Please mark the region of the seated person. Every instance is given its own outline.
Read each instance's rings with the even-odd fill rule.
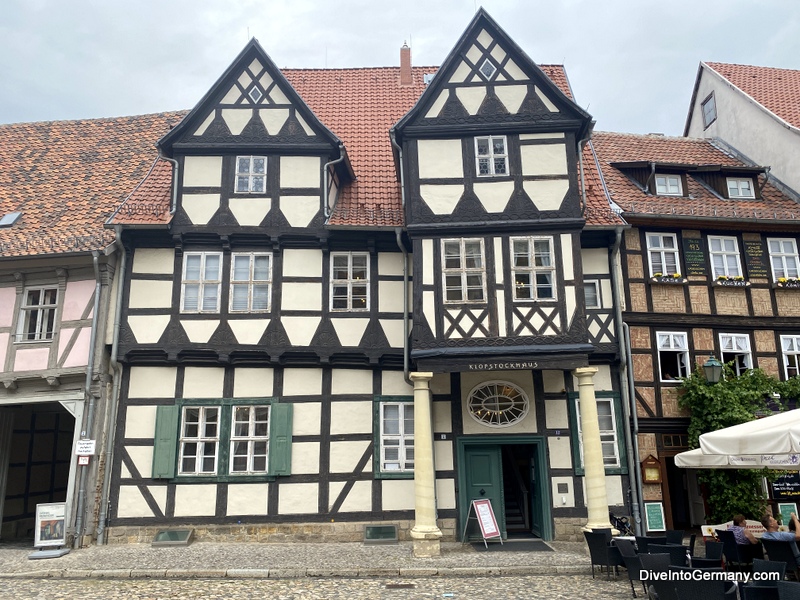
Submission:
[[[760,537],[762,539],[792,542],[791,547],[796,558],[800,560],[800,552],[795,541],[800,540],[800,529],[798,519],[795,513],[791,513],[791,520],[795,527],[795,532],[782,532],[778,531],[778,524],[772,515],[766,514],[761,518],[761,523],[767,531]]]
[[[750,544],[758,544],[758,541],[751,532],[745,529],[746,521],[745,515],[738,514],[733,517],[733,524],[727,529],[733,532],[737,544],[745,545]]]

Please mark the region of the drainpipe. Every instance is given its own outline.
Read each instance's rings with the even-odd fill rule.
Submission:
[[[172,188],[172,194],[170,210],[170,214],[174,214],[177,208],[178,176],[178,164],[177,160],[168,157],[164,155],[160,146],[158,149],[158,157],[169,162],[173,165]]]
[[[327,162],[323,167],[323,211],[326,222],[330,215],[328,192],[329,187],[328,183],[329,171],[329,167],[343,161],[345,157],[344,145],[340,143],[339,146],[340,157],[335,160]]]
[[[95,395],[91,393],[91,389],[95,360],[95,349],[101,286],[101,280],[98,262],[99,258],[99,251],[92,251],[93,264],[96,282],[89,350],[84,392],[88,402],[88,409],[84,428],[81,434],[81,440],[91,439],[96,403]],[[82,465],[80,469],[79,488],[75,530],[74,549],[81,548],[81,539],[83,535],[84,523],[84,514],[86,498],[86,466]]]
[[[111,406],[108,412],[105,428],[106,434],[105,464],[104,477],[101,496],[100,515],[97,530],[97,545],[104,545],[106,541],[106,529],[111,476],[113,464],[113,452],[119,401],[119,397],[122,374],[122,366],[118,361],[118,354],[119,336],[124,283],[127,261],[127,253],[122,243],[121,228],[118,224],[115,228],[116,237],[115,241],[120,257],[118,261],[118,272],[110,365],[113,377],[112,393],[110,398]]]
[[[622,235],[622,228],[618,226],[615,230],[615,239],[611,252],[612,263],[611,268],[612,290],[612,300],[615,312],[616,334],[620,351],[621,395],[625,425],[624,429],[626,444],[629,449],[628,456],[628,467],[632,493],[631,508],[634,527],[637,535],[643,535],[640,500],[641,496],[641,474],[639,468],[638,435],[638,420],[635,404],[635,394],[633,386],[633,377],[627,324],[622,321],[621,290],[619,274],[621,269],[620,250]]]
[[[409,281],[408,273],[409,269],[408,263],[409,259],[408,252],[401,239],[402,228],[395,229],[397,243],[403,254],[403,270],[404,284],[403,289],[404,347],[404,378],[407,384],[413,387],[413,383],[410,378],[409,369],[409,351],[408,344],[409,330],[408,303]],[[402,148],[397,143],[394,129],[390,129],[390,138],[392,146],[397,150],[399,159],[399,168],[401,195],[401,207],[405,216],[405,206],[406,202],[404,178],[403,157]]]
[[[655,176],[656,166],[655,162],[651,161],[650,164],[650,174],[646,180],[645,189],[644,188],[645,193],[650,193],[650,186]]]

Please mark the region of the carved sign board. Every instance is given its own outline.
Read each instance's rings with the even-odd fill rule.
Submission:
[[[761,240],[757,241],[752,241],[744,240],[744,254],[748,277],[751,278],[770,278],[770,272],[766,250],[764,244]]]
[[[684,259],[686,267],[686,271],[685,275],[693,276],[707,276],[706,263],[706,255],[702,239],[694,238],[683,238],[683,247]]]
[[[534,358],[507,358],[499,359],[485,358],[469,359],[452,356],[440,358],[417,358],[417,365],[420,370],[427,370],[435,372],[493,371],[554,369],[567,370],[588,366],[588,354],[563,354],[561,355],[546,356],[538,355]]]

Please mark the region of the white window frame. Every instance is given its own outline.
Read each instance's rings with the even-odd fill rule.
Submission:
[[[234,183],[234,193],[241,194],[266,194],[267,170],[267,156],[243,155],[236,157]],[[254,171],[253,165],[255,160],[263,160],[263,172]],[[262,189],[255,189],[253,184],[256,178],[260,178],[263,183]],[[248,171],[240,171],[240,161],[248,160]],[[246,189],[240,189],[239,182],[245,178],[247,181]]]
[[[271,405],[243,405],[233,404],[231,408],[230,419],[230,443],[228,459],[229,471],[230,475],[264,475],[268,473],[269,467],[269,438]],[[236,444],[246,444],[246,454],[247,468],[243,470],[235,470]],[[237,410],[248,409],[247,433],[243,435],[236,435],[236,426],[240,421],[236,421]],[[255,461],[257,457],[263,459],[264,463],[263,469],[255,467]],[[266,410],[266,420],[257,419],[258,410]],[[256,446],[264,444],[264,452],[256,452]],[[258,434],[256,430],[261,423],[264,434]]]
[[[584,291],[585,305],[586,309],[602,309],[602,298],[600,280],[583,280]],[[586,291],[587,286],[594,288],[595,292],[596,304],[590,305]]]
[[[701,112],[704,128],[705,129],[709,127],[717,118],[717,113],[714,93],[712,92],[701,104]]]
[[[792,238],[767,238],[767,244],[770,257],[770,263],[774,282],[782,278],[798,278],[800,275],[800,256],[798,256],[796,239]],[[776,251],[773,250],[773,243],[778,244],[780,249]],[[788,242],[791,246],[791,251],[787,252],[786,245]],[[780,264],[776,270],[776,261]]]
[[[486,279],[486,264],[484,242],[483,238],[448,238],[441,241],[443,300],[445,304],[485,304],[487,300]],[[465,244],[478,242],[480,249],[480,267],[466,267]],[[447,267],[446,245],[455,243],[459,245],[459,267]],[[448,299],[448,289],[460,289],[461,299]],[[452,286],[448,288],[448,277],[453,278],[459,277],[460,282],[459,288]],[[469,299],[469,291],[479,289],[481,292],[481,299]],[[481,284],[479,288],[474,285],[470,285],[470,279],[480,277]]]
[[[784,369],[786,379],[800,375],[800,335],[780,335],[781,347],[783,357]]]
[[[379,407],[380,437],[380,472],[385,473],[414,473],[414,425],[413,416],[414,406],[413,402],[380,402]],[[385,411],[386,407],[398,407],[398,433],[386,433],[386,424]],[[387,459],[387,450],[397,450],[397,459]],[[406,423],[410,416],[412,432],[408,433]],[[393,442],[393,445],[388,445],[387,442]]]
[[[512,280],[514,288],[513,293],[514,301],[527,302],[557,301],[556,286],[556,273],[553,238],[546,236],[527,236],[525,237],[510,237],[510,245]],[[517,255],[515,246],[519,242],[528,243],[526,258],[528,266],[517,266]],[[544,288],[549,286],[538,284],[538,275],[549,276],[549,285],[551,296],[540,297],[540,287]],[[537,242],[547,242],[547,248],[546,261],[541,253],[537,252]],[[517,275],[528,276],[528,284],[517,282]],[[520,297],[519,293],[527,289],[530,295],[526,297]],[[542,264],[537,266],[537,262],[550,262],[548,265]]]
[[[503,135],[501,136],[478,136],[474,138],[474,143],[476,167],[476,175],[479,177],[502,177],[509,176],[508,148],[507,137]],[[488,154],[479,154],[479,140],[486,140],[488,147]],[[494,140],[502,140],[504,153],[496,153],[494,149]],[[489,169],[489,173],[481,173],[480,163],[481,159],[488,160]],[[495,160],[503,159],[503,172],[497,172]]]
[[[719,337],[722,362],[726,364],[734,360],[734,371],[736,375],[740,375],[746,371],[753,368],[751,344],[749,335],[745,334],[740,334],[720,333]],[[730,340],[730,349],[725,349],[728,344]]]
[[[33,286],[24,288],[18,321],[16,341],[21,343],[42,342],[49,342],[53,340],[57,328],[58,308],[60,294],[57,285],[45,285],[43,286]],[[28,304],[29,292],[40,292],[40,301],[36,304]],[[46,292],[55,291],[55,299],[53,303],[43,303]],[[31,319],[35,319],[35,325],[32,337],[30,337],[27,326]],[[52,329],[48,330],[48,322],[52,319]]]
[[[658,355],[659,379],[662,382],[678,382],[681,377],[685,377],[689,375],[691,370],[691,364],[689,359],[688,342],[688,336],[686,332],[668,332],[656,331],[656,343]],[[675,355],[677,371],[676,375],[672,378],[666,377],[662,367],[662,353],[666,354]]]
[[[330,297],[329,302],[330,310],[335,312],[352,311],[362,312],[370,310],[370,254],[366,252],[330,252]],[[347,257],[347,278],[334,278],[335,271],[334,262],[337,257]],[[354,275],[353,257],[365,258],[365,279],[358,279]],[[334,307],[334,300],[342,296],[335,296],[336,287],[347,287],[346,307]],[[354,296],[354,287],[359,288],[363,286],[365,290],[364,306],[358,306],[356,302],[360,297]]]
[[[730,277],[739,277],[743,275],[737,237],[729,236],[708,236],[708,243],[713,279],[721,276]],[[719,248],[714,248],[715,243],[719,243]],[[735,264],[731,262],[731,258],[735,260]],[[717,260],[722,261],[717,265]]]
[[[611,431],[600,426],[600,437],[602,452],[603,463],[605,468],[618,468],[622,467],[620,459],[619,444],[615,403],[613,398],[601,398],[599,397],[595,399],[598,406],[598,422],[602,416],[607,416],[600,414],[600,404],[608,404],[610,407],[610,413],[612,428]],[[579,397],[576,397],[574,407],[575,409],[581,466],[585,465],[584,456],[583,441]],[[614,451],[611,453],[606,453],[609,446]],[[611,458],[611,462],[606,461]]]
[[[253,252],[249,253],[233,253],[231,257],[230,274],[230,286],[229,311],[232,313],[258,313],[269,312],[271,304],[272,272],[273,261],[271,253],[264,253]],[[247,287],[247,307],[243,309],[234,309],[234,303],[235,294],[234,290],[237,286]],[[249,258],[248,279],[236,280],[235,265],[238,258],[245,258]],[[267,273],[266,279],[255,279],[255,264],[257,258],[266,258],[268,262]],[[262,308],[253,308],[254,290],[261,287],[266,287],[266,307]]]
[[[219,453],[222,407],[215,405],[207,406],[187,405],[182,407],[180,418],[178,474],[182,476],[190,475],[203,476],[217,475],[219,461]],[[186,414],[188,410],[198,410],[197,435],[190,436],[186,434]],[[207,456],[204,451],[208,443],[213,447],[213,471],[202,469],[203,458]],[[212,410],[216,412],[216,435],[209,435],[206,427],[209,423],[208,417]],[[195,468],[191,470],[184,470],[184,460],[188,457],[193,457],[195,464]],[[197,444],[193,454],[186,452],[189,444]]]
[[[727,177],[726,182],[729,199],[755,199],[755,191],[753,181],[753,179],[749,177]],[[749,193],[743,193],[742,188],[745,185]],[[734,189],[736,193],[731,193]]]
[[[221,298],[221,284],[223,256],[222,252],[185,252],[183,259],[180,312],[186,314],[216,314],[220,312]],[[201,259],[200,264],[199,279],[187,279],[186,275],[187,271],[187,265],[190,257],[199,256]],[[186,309],[186,292],[187,286],[198,286],[197,305],[196,309]],[[214,256],[218,257],[218,265],[216,278],[206,278],[206,261],[209,256]],[[205,292],[208,287],[216,288],[216,296],[215,307],[212,309],[204,309],[204,302]]]
[[[655,273],[659,272],[665,275],[673,275],[680,272],[680,253],[676,234],[668,233],[646,233],[646,240],[648,255],[648,260],[651,278]],[[671,272],[666,270],[667,264],[667,256],[671,254],[674,256],[675,270]],[[653,254],[657,254],[660,258],[662,268],[661,272],[656,270],[653,263]],[[674,246],[671,248],[664,245],[664,239],[672,239]],[[653,238],[658,238],[659,241],[658,245],[652,245]]]
[[[654,178],[656,189],[656,195],[661,196],[672,196],[676,197],[683,196],[683,192],[682,179],[680,175],[674,174],[656,173]],[[663,185],[659,185],[659,179],[663,179],[664,181]]]

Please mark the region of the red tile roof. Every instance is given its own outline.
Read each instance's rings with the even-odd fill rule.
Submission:
[[[604,183],[599,171],[597,159],[591,142],[584,146],[583,152],[584,178],[586,186],[586,206],[584,212],[587,227],[603,227],[625,225],[623,219],[612,209],[604,188]]]
[[[727,154],[710,140],[705,139],[599,132],[594,132],[592,141],[611,200],[621,209],[626,220],[635,219],[634,215],[673,216],[690,216],[714,219],[733,219],[737,223],[744,221],[792,221],[800,219],[800,205],[768,182],[764,189],[762,199],[744,200],[733,200],[720,198],[708,187],[691,176],[687,178],[688,197],[667,197],[648,194],[619,169],[610,165],[617,163],[649,161],[660,163],[694,165],[749,166],[739,160]],[[760,175],[759,182],[763,183],[764,178]]]
[[[162,113],[153,115],[89,120],[25,123],[0,125],[0,216],[17,210],[23,214],[13,226],[0,229],[0,254],[3,258],[92,251],[104,248],[113,241],[113,233],[103,228],[105,221],[148,171],[156,155],[154,142],[180,120],[182,113]]]
[[[791,125],[800,128],[800,70],[795,70],[712,62],[705,62],[706,65],[770,111]]]

